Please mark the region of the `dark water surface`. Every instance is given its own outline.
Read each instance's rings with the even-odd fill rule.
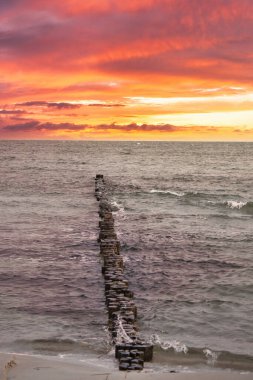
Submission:
[[[106,315],[98,245],[96,241],[98,233],[98,205],[94,197],[94,177],[97,172],[105,174],[115,211],[116,226],[126,266],[125,272],[134,293],[139,315],[139,327],[145,337],[156,343],[155,361],[167,364],[200,361],[208,365],[249,368],[253,358],[252,318],[253,314],[253,143],[73,142],[0,141],[0,208],[1,212],[0,241],[0,351],[6,351],[77,355],[87,353],[106,354],[109,349],[106,330]]]

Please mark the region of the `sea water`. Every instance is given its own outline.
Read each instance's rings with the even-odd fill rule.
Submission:
[[[252,327],[253,305],[253,143],[147,142],[82,142],[60,141],[0,141],[0,286],[0,351],[56,355],[102,355],[106,358],[111,349],[106,331],[107,321],[98,244],[98,205],[94,196],[94,176],[98,173],[104,174],[114,213],[117,233],[121,244],[121,253],[125,262],[125,274],[134,293],[138,312],[138,325],[143,338],[155,344],[154,364],[191,367],[201,365],[253,370],[253,340]]]

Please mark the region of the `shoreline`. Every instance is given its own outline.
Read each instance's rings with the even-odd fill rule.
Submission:
[[[58,357],[40,356],[23,354],[7,353],[0,353],[1,380],[68,380],[72,379],[77,380],[99,380],[130,379],[135,380],[139,379],[162,380],[213,380],[218,378],[221,380],[234,380],[238,379],[253,380],[253,372],[215,369],[211,370],[201,370],[193,369],[188,372],[183,371],[179,372],[173,372],[168,367],[168,371],[157,371],[149,368],[145,368],[141,371],[119,371],[117,366],[113,367],[113,360],[111,366],[107,365],[97,357],[92,359],[86,358],[82,360],[76,361],[65,358]]]

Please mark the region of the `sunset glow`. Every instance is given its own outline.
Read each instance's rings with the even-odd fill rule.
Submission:
[[[210,140],[253,141],[253,2],[249,0],[127,0],[121,3],[115,0],[68,0],[60,2],[55,0],[1,0],[0,8],[0,139],[64,139],[101,140]]]

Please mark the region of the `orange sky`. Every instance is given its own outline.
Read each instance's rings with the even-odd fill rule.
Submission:
[[[0,139],[57,139],[178,140],[212,140],[253,141],[253,0],[125,0],[121,2],[116,0],[0,0]]]

